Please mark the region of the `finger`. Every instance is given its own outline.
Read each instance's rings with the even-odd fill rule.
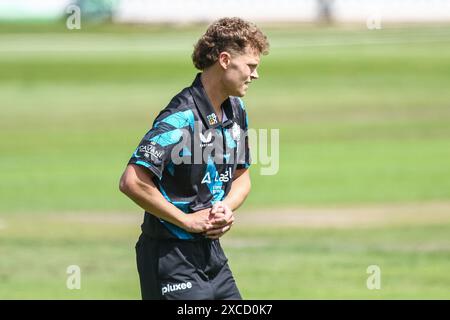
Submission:
[[[221,207],[217,208],[217,209],[215,213],[212,212],[212,208],[209,213],[208,218],[210,221],[211,223],[216,217],[220,217],[219,218],[224,216],[224,213],[222,208]]]
[[[229,206],[224,203],[223,204],[223,208],[224,212],[227,217],[231,217],[233,215],[233,211],[231,210]]]
[[[210,218],[211,222],[212,222],[224,219],[225,218],[227,218],[224,212],[218,212],[216,213],[211,215]]]
[[[216,227],[210,223],[206,224],[200,229],[202,229],[201,233],[207,234],[205,233],[209,231],[207,230],[210,230]]]
[[[227,231],[229,227],[224,227],[220,228],[212,229],[206,232],[206,236],[215,236]]]
[[[221,206],[217,207],[217,208],[215,212],[215,214],[216,214],[220,213],[225,214],[225,209]]]
[[[225,226],[218,228],[211,229],[205,232],[207,233],[204,233],[208,236],[212,236],[217,235],[223,233],[227,231],[231,228],[231,225],[225,225]]]
[[[228,224],[229,220],[228,221],[227,217],[223,216],[223,217],[216,219],[215,218],[212,222],[212,226],[213,224],[214,228],[217,228],[222,227]]]
[[[212,220],[216,219],[220,219],[224,217],[225,215],[225,213],[223,212],[216,212],[216,213],[211,215],[210,218]]]
[[[218,211],[219,207],[222,207],[222,203],[223,202],[219,201],[215,203],[214,203],[211,210],[211,213],[215,214]]]
[[[225,217],[224,217],[220,219],[214,220],[212,221],[212,225],[213,225],[215,229],[226,226],[226,225],[230,225],[230,224],[234,223],[234,218],[233,216],[229,218]]]
[[[218,214],[225,214],[225,211],[223,207],[219,207],[215,208],[214,212],[213,209],[211,209],[210,214],[210,216],[214,216]]]
[[[229,210],[231,209],[226,209],[223,215],[227,221],[228,222],[232,221],[233,219],[234,221],[234,215],[233,211]]]
[[[231,215],[224,214],[218,217],[216,217],[210,222],[217,227],[217,226],[221,226],[227,224],[233,223],[235,221],[235,217],[233,213],[231,211]]]
[[[231,229],[229,228],[220,233],[210,235],[206,235],[207,238],[212,239],[219,239],[221,237]]]

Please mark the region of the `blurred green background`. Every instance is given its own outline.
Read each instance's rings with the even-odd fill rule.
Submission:
[[[450,25],[386,25],[380,30],[370,30],[358,25],[319,27],[303,24],[260,24],[271,42],[271,53],[263,58],[259,69],[260,79],[253,83],[245,99],[251,128],[274,128],[280,130],[280,166],[277,175],[261,176],[259,164],[252,167],[252,192],[246,203],[237,213],[237,225],[222,240],[244,299],[351,299],[450,298],[450,75]],[[157,114],[178,91],[191,84],[196,72],[190,58],[193,46],[207,25],[83,25],[82,30],[67,30],[64,22],[51,24],[0,24],[0,170],[0,299],[140,299],[134,251],[143,211],[118,191],[118,182],[129,158]],[[368,291],[366,267],[378,264],[382,273],[382,289]],[[81,266],[81,290],[68,290],[66,268],[73,264]]]

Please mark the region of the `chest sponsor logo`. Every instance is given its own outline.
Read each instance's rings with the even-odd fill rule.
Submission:
[[[212,177],[210,172],[206,172],[206,173],[201,182],[202,184],[206,183],[209,184],[213,182],[229,182],[232,178],[232,169],[230,166],[225,173],[220,174],[217,172],[216,171],[215,176]]]

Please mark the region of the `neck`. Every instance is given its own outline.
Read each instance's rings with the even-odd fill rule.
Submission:
[[[224,101],[228,98],[228,96],[219,78],[216,73],[212,70],[205,70],[201,75],[201,80],[206,93],[213,107],[215,112],[219,117],[221,122],[222,118],[222,111],[221,106]]]

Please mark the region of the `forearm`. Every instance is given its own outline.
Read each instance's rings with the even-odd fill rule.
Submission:
[[[157,188],[150,188],[146,186],[140,186],[131,192],[127,193],[127,196],[131,199],[138,205],[146,211],[152,214],[157,217],[162,219],[184,229],[185,227],[185,213],[180,210],[164,198]]]
[[[249,174],[247,169],[246,171],[235,179],[232,184],[231,190],[223,201],[233,211],[239,208],[243,203],[247,197],[250,192],[251,188],[251,183]]]

